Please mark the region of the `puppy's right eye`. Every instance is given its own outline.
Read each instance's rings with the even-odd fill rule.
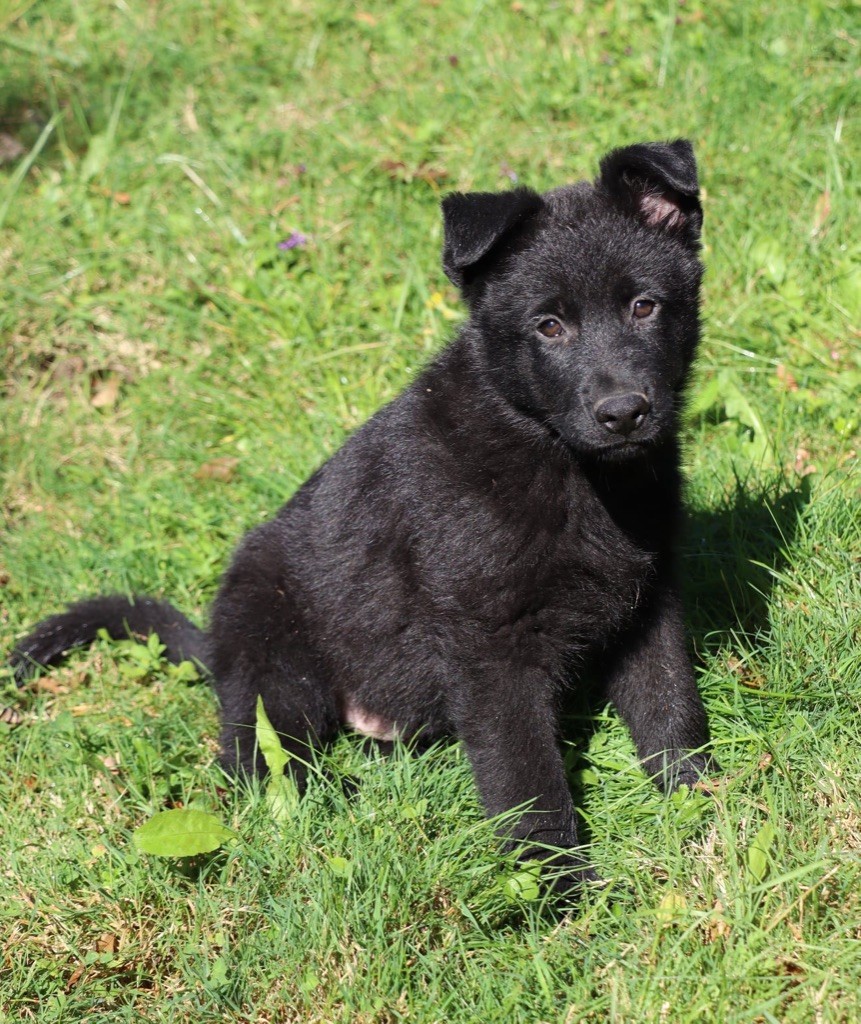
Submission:
[[[538,332],[547,338],[554,339],[561,337],[565,333],[565,329],[561,323],[556,318],[546,318],[538,323],[537,328]]]
[[[657,304],[651,299],[639,299],[634,302],[632,310],[633,316],[638,319],[645,319],[652,315]]]

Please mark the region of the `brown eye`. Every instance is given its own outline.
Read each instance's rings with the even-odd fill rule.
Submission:
[[[565,330],[562,324],[554,318],[546,318],[537,325],[538,332],[547,338],[555,339],[560,337],[564,334]]]
[[[632,311],[635,318],[642,319],[649,317],[654,311],[656,304],[654,301],[646,299],[639,299],[634,302]]]

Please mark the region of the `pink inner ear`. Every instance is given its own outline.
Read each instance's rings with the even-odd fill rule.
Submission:
[[[687,218],[678,205],[667,194],[655,192],[643,192],[638,198],[638,205],[646,226],[665,229],[674,229],[682,226]]]

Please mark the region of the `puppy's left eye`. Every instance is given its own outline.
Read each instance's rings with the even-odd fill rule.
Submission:
[[[648,299],[639,299],[634,302],[632,310],[632,315],[638,319],[644,319],[652,315],[657,304],[653,301]]]
[[[545,318],[538,323],[537,328],[538,332],[547,338],[555,339],[560,337],[565,333],[565,329],[561,323],[555,318]]]

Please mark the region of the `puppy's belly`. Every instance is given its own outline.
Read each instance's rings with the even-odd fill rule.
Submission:
[[[343,711],[343,721],[345,725],[362,734],[379,741],[391,741],[395,739],[396,733],[394,724],[383,716],[368,712],[357,705],[348,698],[345,703]]]

